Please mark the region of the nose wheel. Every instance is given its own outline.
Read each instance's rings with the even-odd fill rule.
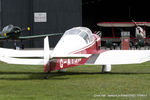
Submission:
[[[49,77],[48,76],[50,72],[49,70],[46,74],[46,77],[45,75],[44,79],[48,79]]]

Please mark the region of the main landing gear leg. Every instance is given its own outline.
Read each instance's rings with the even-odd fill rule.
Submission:
[[[46,77],[45,75],[44,79],[48,79],[48,76],[50,72],[49,70],[46,74]]]
[[[109,64],[107,65],[102,65],[102,73],[107,73],[111,72],[111,65]]]

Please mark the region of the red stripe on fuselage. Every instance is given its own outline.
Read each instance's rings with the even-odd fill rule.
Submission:
[[[53,61],[52,63],[50,60],[48,64],[44,66],[44,70],[45,72],[54,70],[58,70],[70,67],[77,66],[85,64],[85,62],[89,59],[87,58],[82,58],[78,59],[59,59],[55,60],[55,62]],[[71,52],[72,55],[72,53],[75,54],[98,54],[103,52],[107,50],[100,50],[100,48],[98,49],[99,44],[100,46],[100,37],[95,34],[93,34],[94,39],[93,40],[91,43],[84,47],[78,50]]]

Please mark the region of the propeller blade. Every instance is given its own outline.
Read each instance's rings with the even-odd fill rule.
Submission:
[[[44,65],[48,63],[50,56],[50,54],[49,50],[50,50],[49,46],[49,42],[48,35],[44,40]]]

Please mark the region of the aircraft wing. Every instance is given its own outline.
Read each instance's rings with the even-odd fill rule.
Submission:
[[[4,56],[0,56],[0,61],[10,64],[15,64],[28,65],[44,65],[44,60],[42,59],[28,59],[30,58],[26,59],[21,59],[8,57]]]
[[[16,64],[31,65],[43,65],[44,63],[43,57],[44,53],[43,50],[16,50],[10,49],[0,48],[0,61],[10,64]],[[49,52],[51,52],[50,50]]]
[[[145,62],[150,60],[150,50],[109,50],[111,51],[106,51],[99,54],[95,54],[90,57],[86,63],[88,65],[105,65],[109,64],[113,65],[124,64],[136,64]]]
[[[136,23],[136,25],[145,26],[146,26],[150,27],[150,22],[136,22],[134,23],[135,22],[100,22],[96,24],[99,26],[104,27],[134,27],[135,25],[135,23]]]
[[[32,54],[33,58],[30,57],[32,56],[24,56],[24,55],[22,52],[23,55],[21,56],[22,55],[18,56],[16,56],[12,55],[14,56],[10,55],[12,56],[4,55],[0,55],[0,61],[10,64],[14,64],[27,65],[44,65],[44,58],[43,58],[40,57],[40,54],[38,59],[36,55],[36,57],[33,55]],[[70,54],[66,55],[56,56],[52,57],[52,59],[64,59],[68,58],[73,59],[86,58],[90,56],[90,54],[82,54],[84,55],[78,54]],[[43,55],[41,56],[43,57]]]
[[[0,61],[10,64],[15,64],[30,65],[44,65],[44,57],[43,59],[44,55],[44,50],[14,50],[12,49],[0,48]],[[52,50],[47,51],[49,52],[50,55],[52,52]]]
[[[88,59],[85,64],[88,65],[105,65],[110,64],[110,65],[127,64],[136,64],[145,62],[150,60],[150,50],[111,50],[107,51],[104,51],[99,54],[76,54],[58,55],[52,56],[51,60],[52,59],[75,59],[84,58],[88,58]],[[39,51],[31,50],[27,51],[13,50],[0,48],[1,53],[0,54],[0,61],[2,61],[9,64],[16,64],[33,65],[43,65],[44,63],[44,51]]]
[[[15,64],[30,65],[44,65],[44,52],[46,51],[42,50],[14,50],[12,49],[0,48],[0,61],[10,64]],[[87,58],[91,56],[91,54],[68,54],[56,55],[52,55],[51,57],[52,51],[53,50],[49,50],[47,54],[48,56],[48,53],[51,58],[50,59],[72,59]],[[49,58],[47,59],[49,60]]]
[[[52,34],[44,34],[42,35],[43,34],[39,35],[26,36],[21,36],[18,38],[22,40],[27,39],[31,39],[40,38],[48,36],[52,36],[61,35],[64,33],[54,33]]]

